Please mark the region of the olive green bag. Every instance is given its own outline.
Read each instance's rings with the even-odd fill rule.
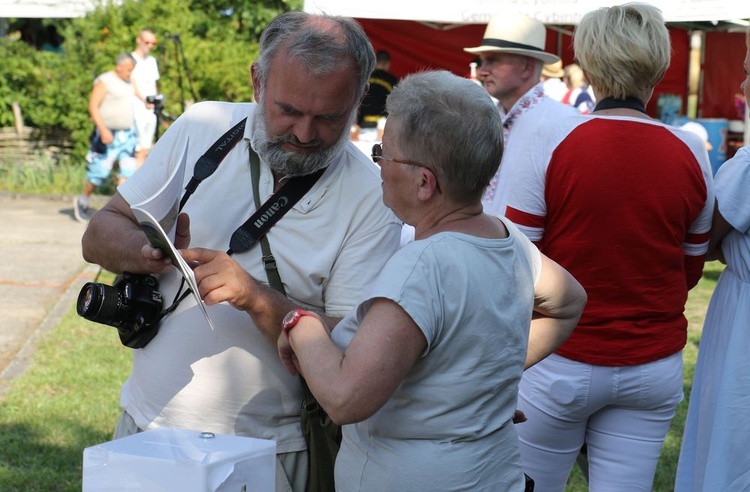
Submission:
[[[301,427],[308,446],[308,455],[309,471],[307,485],[307,492],[331,492],[335,491],[334,482],[334,466],[341,440],[341,427],[332,421],[312,395],[305,381],[301,378],[304,394],[301,417]]]

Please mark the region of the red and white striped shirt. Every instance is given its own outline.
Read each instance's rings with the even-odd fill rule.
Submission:
[[[505,184],[509,192],[506,214],[548,256],[570,271],[588,292],[588,302],[578,327],[557,353],[570,359],[594,365],[618,366],[648,363],[678,352],[685,345],[687,321],[683,314],[688,292],[700,279],[708,243],[714,202],[711,169],[703,142],[688,132],[641,118],[573,116],[540,130],[524,165],[517,165]]]

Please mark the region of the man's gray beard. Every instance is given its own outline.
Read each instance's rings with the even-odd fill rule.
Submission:
[[[282,148],[284,143],[292,143],[299,146],[319,147],[322,143],[317,139],[303,145],[294,135],[283,135],[272,139],[268,136],[265,118],[265,112],[262,104],[258,104],[254,114],[253,133],[251,138],[252,146],[262,160],[267,163],[272,170],[284,176],[301,176],[310,174],[327,166],[342,150],[348,141],[350,129],[357,112],[353,111],[346,126],[337,140],[331,147],[310,152],[287,151]]]

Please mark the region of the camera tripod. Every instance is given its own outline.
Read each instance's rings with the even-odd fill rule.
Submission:
[[[177,67],[177,79],[180,97],[181,97],[181,109],[183,113],[186,109],[186,99],[185,95],[186,91],[193,102],[201,100],[194,86],[192,75],[188,66],[180,36],[178,33],[164,33],[164,39],[172,42],[174,58],[175,63]],[[166,45],[165,47],[165,55],[166,53]]]
[[[146,100],[148,103],[153,104],[153,112],[156,119],[156,123],[154,131],[154,142],[158,141],[160,134],[164,131],[162,129],[165,121],[175,121],[176,117],[165,111],[164,112],[165,98],[161,93],[153,96],[147,96]]]
[[[181,112],[186,111],[186,91],[188,91],[188,97],[194,101],[198,101],[199,97],[194,87],[191,73],[188,66],[180,36],[178,33],[173,33],[165,32],[163,36],[165,42],[162,52],[164,55],[162,65],[168,68],[170,64],[170,55],[173,55],[174,66],[176,66],[177,82],[181,105]],[[154,96],[154,101],[148,101],[154,105],[153,111],[157,118],[154,139],[156,142],[163,131],[164,123],[173,121],[177,118],[164,110],[165,102],[163,95]]]

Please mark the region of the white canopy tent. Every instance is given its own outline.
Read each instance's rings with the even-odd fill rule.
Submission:
[[[507,0],[471,0],[449,1],[419,0],[379,0],[375,2],[357,2],[350,0],[305,0],[303,9],[307,12],[332,14],[365,19],[411,20],[426,23],[449,24],[486,24],[493,15],[504,11],[511,10],[529,15],[548,25],[575,25],[586,12],[602,7],[607,7],[613,4],[612,0],[541,0],[529,1]],[[734,0],[672,0],[651,3],[661,9],[668,23],[697,22],[735,22],[746,27],[750,18],[750,2],[738,2]]]
[[[0,0],[0,37],[7,35],[7,19],[11,18],[20,19],[49,19],[72,18],[84,17],[88,11],[94,10],[96,6],[108,0]]]
[[[66,18],[83,17],[89,11],[95,8],[98,3],[96,0],[0,0],[0,18]]]

